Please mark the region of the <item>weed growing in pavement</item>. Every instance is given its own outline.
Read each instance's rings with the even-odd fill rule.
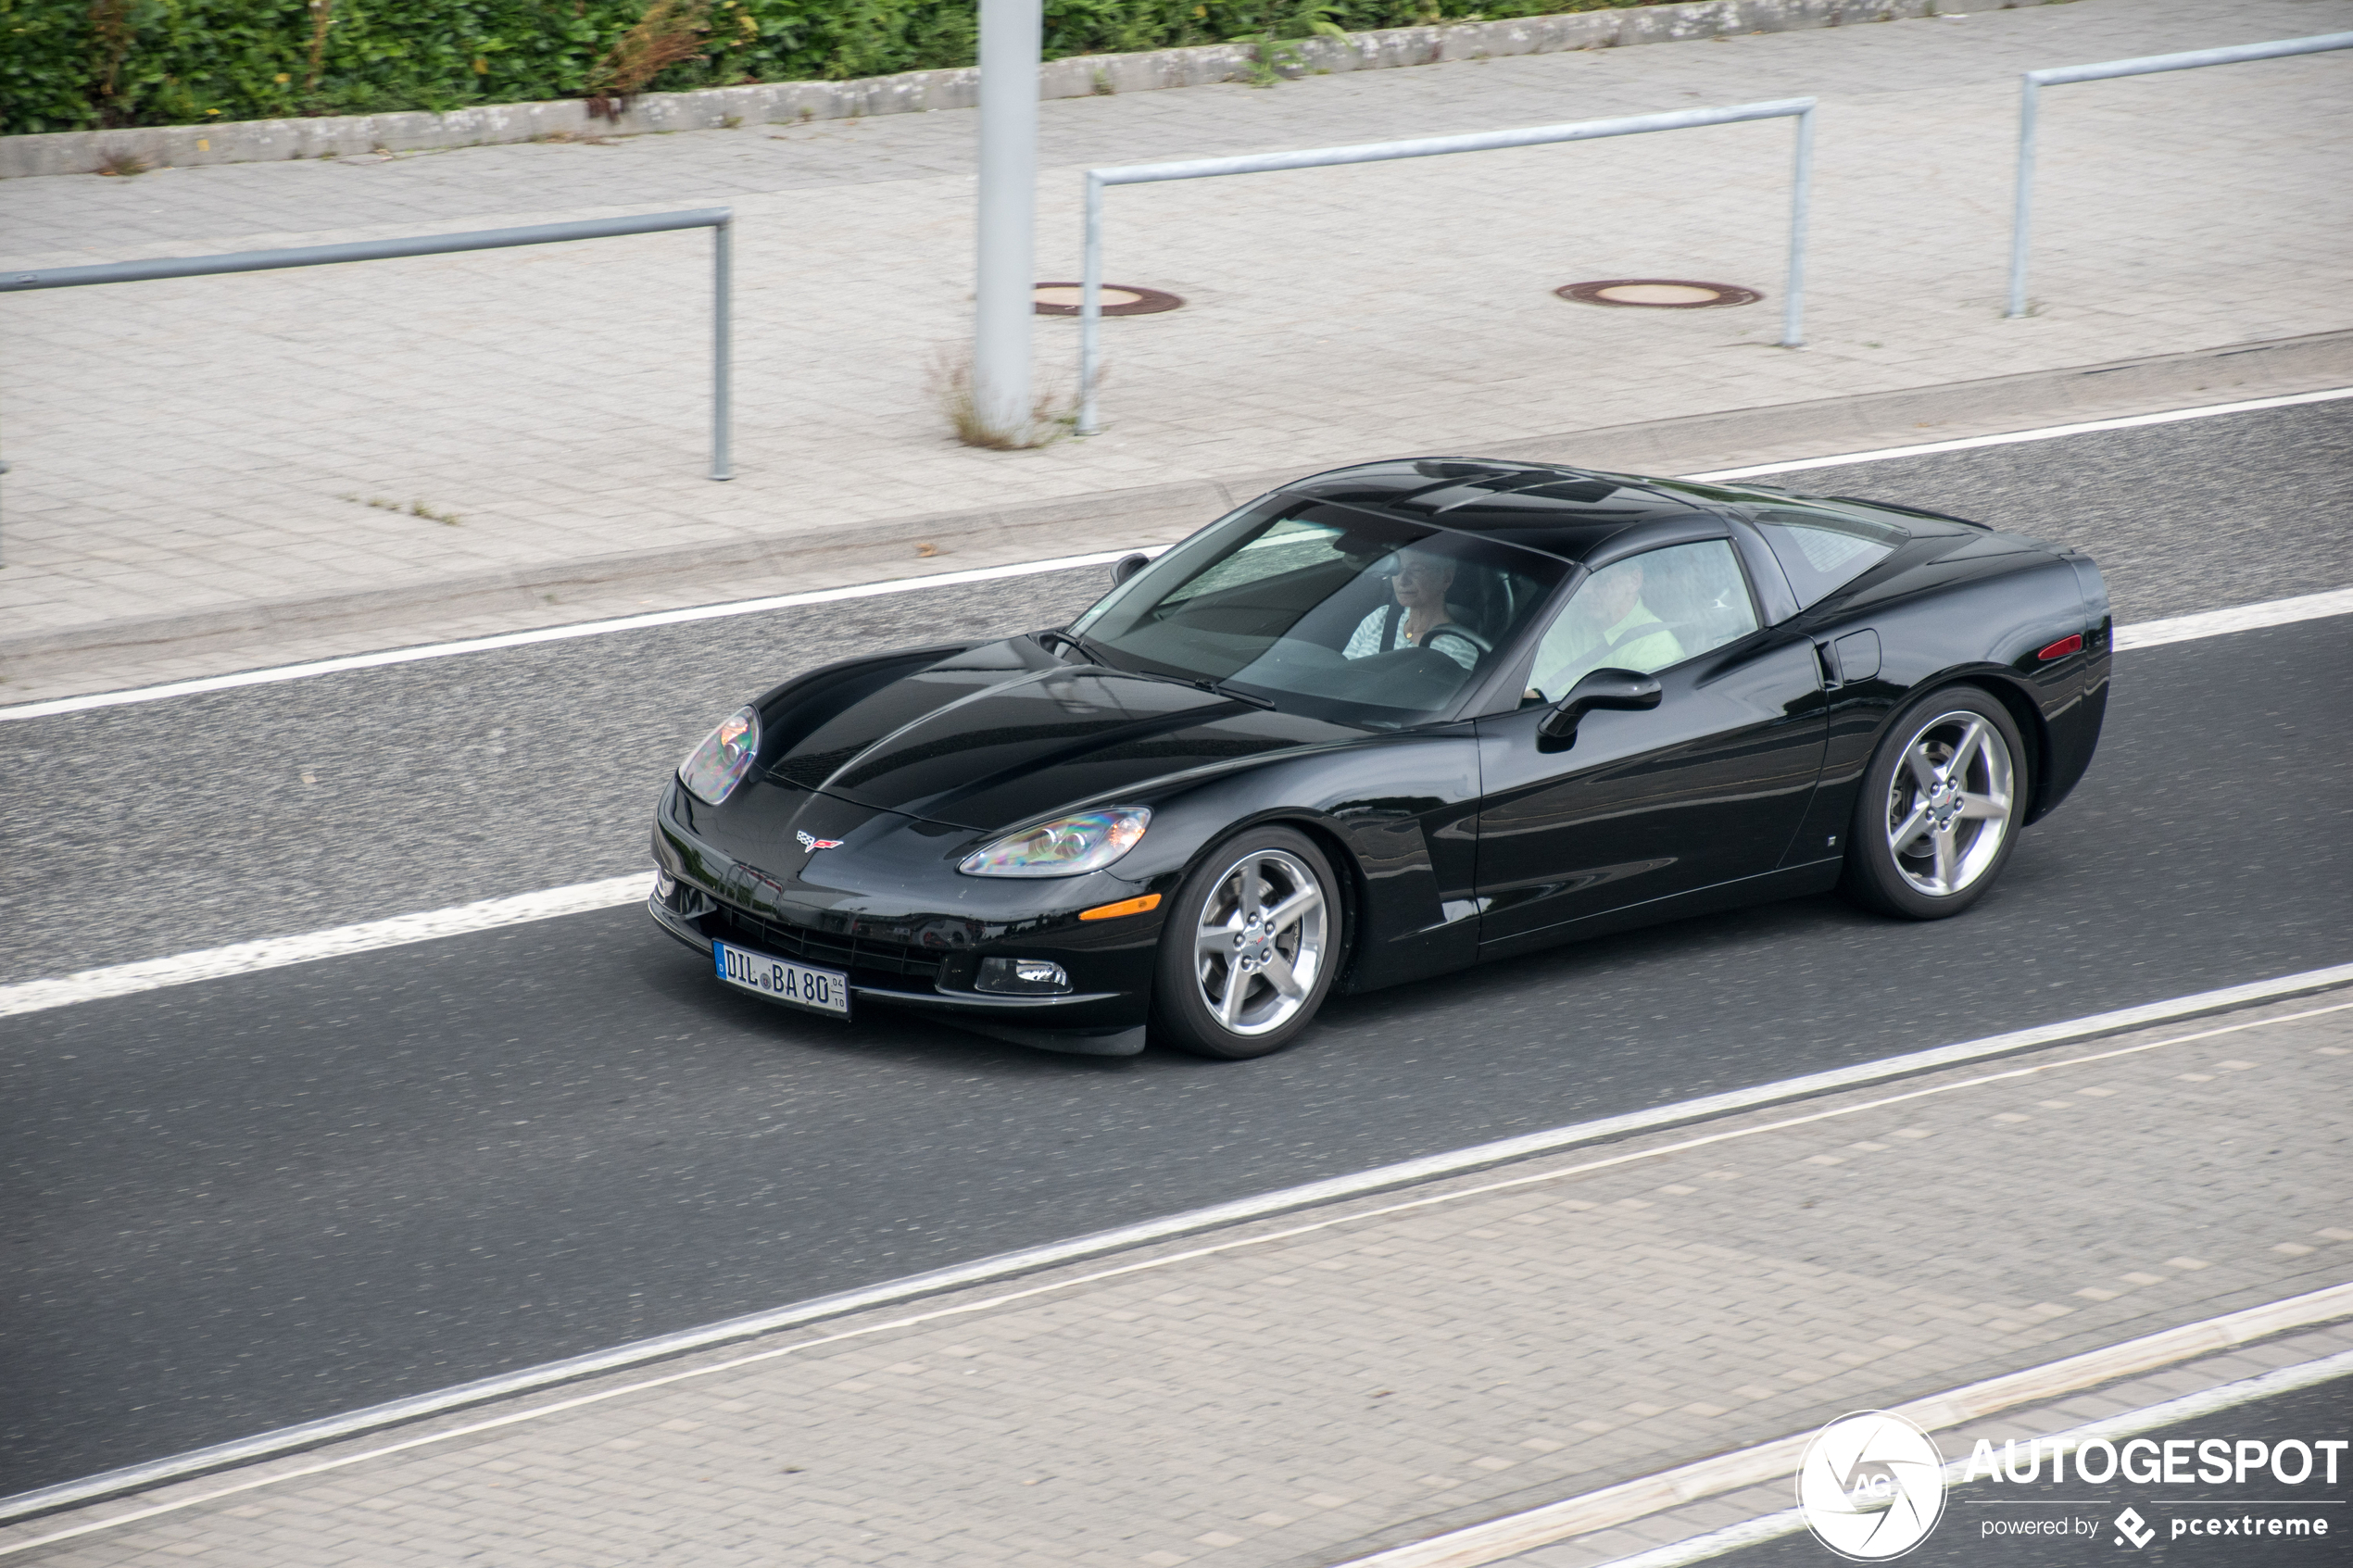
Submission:
[[[132,154],[125,152],[114,152],[105,156],[95,172],[102,176],[118,177],[132,177],[146,171],[149,167],[145,160]]]
[[[308,0],[312,29],[301,96],[306,106],[316,105],[318,84],[322,70],[325,49],[333,19],[334,0]]]
[[[651,0],[640,20],[621,36],[590,72],[586,100],[591,117],[618,119],[633,98],[664,69],[687,60],[705,58],[705,39],[710,31],[707,0]]]
[[[384,497],[367,497],[356,495],[343,495],[342,499],[371,508],[407,515],[453,527],[463,525],[459,515],[430,507],[420,498],[405,505]]]
[[[1026,426],[1013,433],[998,433],[983,425],[974,399],[971,351],[944,345],[936,350],[926,376],[927,389],[948,420],[958,440],[968,445],[994,450],[1021,450],[1043,447],[1072,433],[1077,421],[1076,395],[1057,384],[1037,392]],[[1103,371],[1099,365],[1097,380],[1100,386]]]
[[[1341,7],[1332,0],[1266,0],[1253,19],[1256,25],[1227,41],[1252,46],[1247,82],[1253,87],[1272,87],[1281,80],[1304,74],[1309,68],[1296,42],[1315,35],[1345,39],[1347,31],[1331,18]]]

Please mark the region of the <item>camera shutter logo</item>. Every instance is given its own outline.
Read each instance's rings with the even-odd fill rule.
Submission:
[[[1940,1517],[1944,1502],[1943,1455],[1925,1431],[1901,1416],[1876,1411],[1849,1413],[1825,1426],[1807,1447],[1797,1475],[1797,1497],[1801,1512],[1815,1537],[1830,1550],[1851,1561],[1871,1562],[1897,1558],[1927,1537]]]

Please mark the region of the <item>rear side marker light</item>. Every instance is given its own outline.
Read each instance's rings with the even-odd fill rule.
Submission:
[[[2085,641],[2080,633],[2061,639],[2041,649],[2038,655],[2039,661],[2049,661],[2082,651]]]
[[[1161,895],[1154,893],[1083,910],[1078,917],[1081,921],[1104,920],[1148,912],[1157,908],[1162,898]]]

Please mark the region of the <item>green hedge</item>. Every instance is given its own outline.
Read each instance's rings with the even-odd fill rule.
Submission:
[[[849,78],[972,63],[976,28],[975,0],[0,0],[0,134],[367,112],[585,96],[610,88],[611,51],[653,6],[688,10],[703,22],[698,56],[667,66],[645,88],[663,92],[753,82]],[[1652,0],[1043,0],[1047,57],[1195,44],[1265,35],[1304,37],[1320,19],[1350,31],[1637,6]],[[328,24],[314,69],[312,52],[322,15]]]

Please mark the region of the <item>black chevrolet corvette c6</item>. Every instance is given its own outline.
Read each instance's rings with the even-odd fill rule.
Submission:
[[[735,985],[825,1014],[887,1003],[1032,1046],[1123,1055],[1154,1038],[1215,1058],[1258,1057],[1293,1041],[1332,990],[1363,991],[1649,922],[1836,887],[1876,910],[1919,920],[1957,914],[1987,891],[2025,827],[2057,806],[2087,769],[2106,710],[2112,626],[2099,570],[2077,552],[1902,506],[1500,461],[1430,459],[1374,463],[1303,479],[1231,513],[1159,556],[1122,561],[1112,591],[1069,625],[976,646],[932,646],[841,662],[787,681],[729,718],[685,760],[656,811],[654,916]]]

